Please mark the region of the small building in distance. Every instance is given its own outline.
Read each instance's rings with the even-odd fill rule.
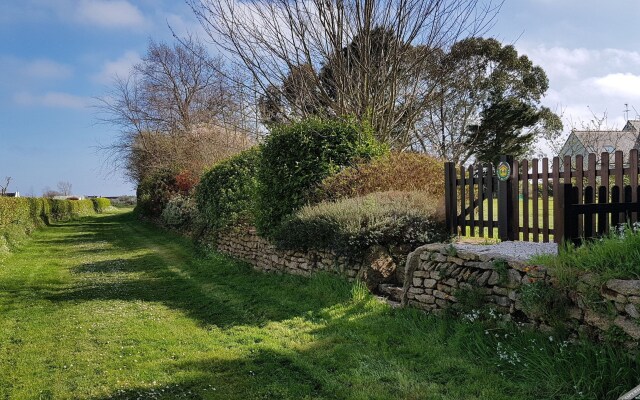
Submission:
[[[84,200],[84,196],[68,195],[69,196],[59,195],[52,198],[55,200]]]
[[[8,193],[0,194],[0,196],[5,197],[13,197],[17,198],[20,197],[20,193],[18,192],[6,192]]]
[[[626,157],[631,149],[640,149],[640,120],[629,120],[621,131],[607,131],[585,130],[586,131],[573,130],[560,151],[559,155],[561,159],[568,154],[573,158],[578,155],[583,155],[585,164],[587,161],[587,155],[594,152],[599,160],[601,153],[606,152],[612,154],[616,151],[622,151]]]

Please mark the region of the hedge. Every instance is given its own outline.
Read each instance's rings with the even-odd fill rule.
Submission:
[[[90,200],[92,200],[95,212],[97,213],[101,213],[105,211],[110,207],[111,207],[111,202],[109,199],[105,198],[94,198]]]
[[[255,201],[257,186],[257,167],[260,154],[260,147],[254,147],[219,163],[214,166],[202,176],[195,192],[195,197],[198,210],[208,229],[213,231],[241,222],[253,222],[255,210]]]
[[[296,123],[280,126],[273,130],[262,146],[257,175],[258,179],[256,226],[260,234],[267,237],[272,237],[278,226],[283,220],[308,202],[323,179],[354,163],[358,160],[369,159],[385,153],[387,149],[375,140],[371,131],[354,122],[346,121],[309,119]]]
[[[159,218],[166,205],[173,196],[179,192],[176,180],[177,171],[170,169],[165,169],[143,179],[138,185],[136,194],[137,202],[135,211],[144,217]]]
[[[444,199],[444,184],[443,161],[427,155],[418,153],[391,153],[384,156],[346,168],[338,173],[326,178],[317,192],[314,199],[316,202],[363,196],[373,192],[396,191],[418,191],[427,193],[435,199]]]
[[[17,243],[36,229],[55,221],[67,220],[82,216],[90,215],[95,212],[94,203],[90,200],[56,200],[41,198],[18,198],[0,197],[0,254],[7,252]]]

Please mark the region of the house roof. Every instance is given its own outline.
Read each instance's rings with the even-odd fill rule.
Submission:
[[[630,130],[616,131],[572,131],[575,135],[582,143],[588,152],[600,153],[605,151],[610,152],[604,148],[611,146],[615,150],[620,150],[626,153],[632,149],[638,147],[638,142],[639,130]],[[634,122],[638,124],[638,128],[640,128],[640,121],[629,121],[628,125]]]
[[[624,131],[631,130],[635,130],[636,132],[640,132],[640,120],[628,120],[626,125],[625,126],[622,130]]]

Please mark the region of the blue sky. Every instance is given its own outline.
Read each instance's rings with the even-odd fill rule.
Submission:
[[[103,167],[103,157],[94,150],[98,144],[109,142],[115,133],[113,128],[96,122],[95,97],[105,94],[112,76],[117,73],[124,75],[145,51],[149,40],[172,41],[169,24],[179,33],[200,31],[188,6],[177,0],[3,0],[0,4],[0,151],[0,177],[13,176],[11,191],[18,190],[23,194],[40,195],[45,187],[55,188],[58,181],[71,181],[76,194],[115,195],[134,193],[134,187],[120,174]],[[624,102],[640,111],[640,54],[634,32],[640,16],[640,2],[633,0],[602,1],[588,0],[506,0],[490,35],[506,43],[511,43],[545,69],[550,79],[550,89],[544,101],[549,107],[563,112],[566,127],[575,126],[591,118],[591,111],[599,115],[607,111],[609,125],[620,128],[624,125]]]

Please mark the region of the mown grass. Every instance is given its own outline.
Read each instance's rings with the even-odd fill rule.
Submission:
[[[536,333],[521,333],[514,327],[479,321],[460,321],[446,317],[429,317],[416,310],[395,310],[369,296],[361,285],[352,285],[337,277],[321,275],[310,278],[264,274],[215,253],[204,256],[185,239],[136,221],[130,213],[90,217],[37,231],[29,242],[0,264],[0,399],[177,399],[393,399],[565,399],[569,398],[612,399],[636,385],[640,370],[624,351],[614,346],[566,345]]]
[[[473,236],[471,236],[471,228],[467,226],[462,237],[466,240],[477,240],[489,242],[497,241],[498,235],[498,224],[496,223],[493,230],[493,239],[488,236],[488,227],[483,228],[482,232],[476,225],[473,232]],[[534,237],[532,231],[534,221],[533,214],[533,199],[529,199],[528,204],[528,225],[530,229],[529,241],[533,241]],[[542,235],[542,229],[544,224],[543,211],[543,201],[540,197],[538,200],[538,225],[540,233],[540,238]],[[554,222],[553,218],[554,202],[552,197],[549,197],[548,202],[549,212],[548,210],[549,220],[548,218],[549,229],[554,229]],[[522,198],[519,199],[519,226],[524,226],[524,202]],[[498,199],[494,198],[491,204],[494,222],[498,220],[499,211],[498,204]],[[488,221],[488,212],[489,202],[486,198],[483,202],[483,219]],[[479,218],[479,210],[477,207],[474,212],[474,217],[477,225]],[[520,240],[524,240],[524,234],[520,232],[519,236]],[[553,241],[554,234],[549,234],[550,241]]]

